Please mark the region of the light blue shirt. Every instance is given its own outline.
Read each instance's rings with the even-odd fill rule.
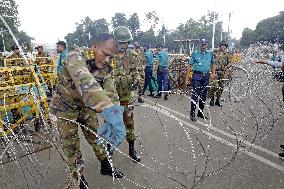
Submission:
[[[274,67],[275,68],[280,68],[284,65],[283,64],[282,62],[274,61],[268,61],[267,64]]]
[[[169,56],[167,52],[163,50],[162,50],[158,52],[156,56],[158,63],[159,61],[159,66],[168,67],[169,63]]]
[[[66,50],[65,49],[62,53],[61,52],[58,60],[57,63],[57,73],[59,77],[61,75],[63,62],[66,61],[68,54]]]
[[[153,64],[154,60],[152,52],[149,50],[148,49],[145,53],[146,62],[146,66],[153,67]]]
[[[213,53],[209,51],[201,52],[202,51],[197,51],[193,53],[190,60],[189,59],[189,64],[192,65],[193,65],[193,71],[206,72],[210,72],[210,68],[211,64],[214,64]]]

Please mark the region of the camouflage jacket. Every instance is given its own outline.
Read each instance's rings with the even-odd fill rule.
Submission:
[[[73,109],[81,109],[87,107],[99,112],[103,111],[106,108],[113,106],[113,104],[111,100],[108,96],[106,91],[104,91],[100,84],[94,77],[90,72],[85,60],[78,52],[72,52],[62,66],[62,77],[58,85],[56,93],[52,100],[50,107],[51,113],[56,115],[56,111],[65,112],[67,107]]]
[[[98,69],[94,66],[95,64],[94,60],[89,60],[88,63],[88,67],[91,73],[96,80],[100,85],[107,95],[111,100],[114,104],[119,105],[119,97],[116,91],[115,85],[114,81],[112,77],[112,72],[113,70],[111,66],[109,65],[105,67],[106,68],[101,70],[99,69]]]
[[[49,54],[44,52],[40,53],[42,54],[37,54],[36,57],[49,57]]]
[[[216,71],[224,71],[228,68],[227,67],[231,62],[231,55],[230,53],[226,51],[223,52],[219,50],[214,54],[215,65],[216,67]]]
[[[44,51],[43,53],[39,54],[36,55],[35,64],[39,65],[46,64],[50,64],[51,63],[50,59],[46,59],[46,57],[49,57],[49,54],[45,53]]]
[[[7,55],[5,62],[6,60],[6,65],[9,66],[14,66],[18,65],[16,66],[24,65],[26,64],[25,61],[22,56],[14,53],[10,54],[8,57]]]
[[[131,51],[126,54],[126,56],[120,57],[117,55],[113,58],[112,62],[113,72],[113,77],[115,81],[116,87],[117,92],[120,98],[120,102],[125,100],[129,101],[131,100],[133,96],[133,92],[135,88],[135,86],[138,86],[143,85],[143,80],[139,72],[139,66],[137,60],[137,56],[132,52],[134,51]]]

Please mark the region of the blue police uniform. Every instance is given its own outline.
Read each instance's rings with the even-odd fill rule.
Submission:
[[[198,51],[193,53],[191,58],[189,62],[189,64],[193,66],[192,87],[193,88],[192,95],[191,108],[190,115],[194,117],[195,117],[196,104],[199,102],[199,108],[198,115],[202,115],[201,111],[203,111],[204,107],[204,103],[205,103],[208,90],[207,85],[208,87],[210,76],[210,67],[213,63],[214,65],[213,57],[213,53],[209,51],[203,51],[205,52]]]
[[[169,84],[168,81],[169,72],[168,68],[169,64],[169,56],[167,52],[163,50],[162,50],[158,52],[156,56],[157,60],[159,63],[157,73],[157,74],[158,92],[163,91],[161,90],[168,91]],[[163,90],[162,88],[163,85]]]
[[[144,70],[145,74],[145,76],[144,87],[143,92],[145,92],[146,88],[149,87],[149,90],[152,95],[153,91],[153,87],[151,81],[152,74],[153,70],[153,66],[154,58],[152,52],[149,50],[147,50],[144,55],[145,55],[146,61],[146,66]]]
[[[66,50],[65,49],[62,53],[61,51],[59,58],[57,62],[57,70],[58,78],[62,77],[61,76],[62,68],[63,64],[67,59],[68,54]]]

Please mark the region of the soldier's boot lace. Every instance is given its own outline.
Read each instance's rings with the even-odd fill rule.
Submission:
[[[210,100],[210,106],[214,106],[214,98],[213,96]]]
[[[133,160],[135,162],[140,162],[141,160],[141,158],[136,151],[134,146],[134,142],[129,142],[129,155]]]
[[[218,97],[217,98],[215,104],[217,106],[221,107],[222,106],[220,100],[222,98]],[[214,104],[214,101],[213,102]]]
[[[102,175],[106,175],[113,176],[116,178],[121,178],[125,175],[122,172],[114,167],[110,166],[112,165],[110,164],[108,159],[104,159],[106,160],[102,160],[101,163],[101,168],[100,172]]]

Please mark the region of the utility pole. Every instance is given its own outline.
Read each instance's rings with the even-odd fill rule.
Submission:
[[[216,6],[216,0],[214,2],[213,18],[213,25],[212,40],[212,51],[213,51],[215,44],[214,43],[215,31],[215,27],[216,13],[215,14]]]

